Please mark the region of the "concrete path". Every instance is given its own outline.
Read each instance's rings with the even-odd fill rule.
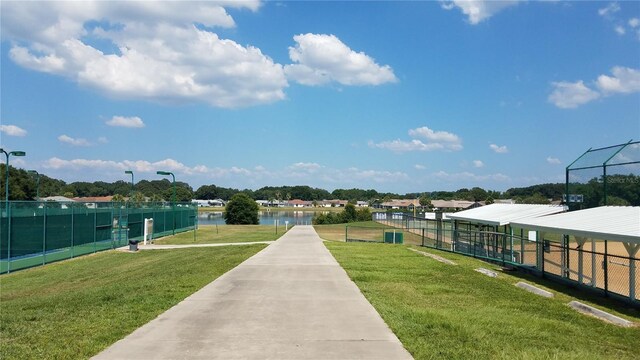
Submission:
[[[235,268],[99,354],[94,359],[410,359],[410,355],[329,252],[311,226],[296,226],[277,241]]]

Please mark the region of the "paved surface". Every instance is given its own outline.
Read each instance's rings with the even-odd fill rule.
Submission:
[[[410,355],[334,259],[311,226],[296,226],[281,238],[254,256],[96,356],[95,359],[404,359],[412,359]]]

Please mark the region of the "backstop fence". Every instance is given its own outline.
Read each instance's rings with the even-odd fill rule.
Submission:
[[[10,201],[12,202],[0,202],[0,273],[4,273],[88,254],[127,245],[129,240],[138,241],[143,239],[145,219],[153,218],[153,238],[164,236],[193,229],[197,226],[197,207],[190,203],[144,203],[140,204],[120,203],[87,203],[71,202],[67,203],[30,201],[26,202]]]
[[[639,305],[640,287],[639,258],[629,256],[622,242],[600,240],[582,241],[571,236],[564,236],[560,234],[545,233],[544,238],[539,239],[523,229],[509,229],[502,227],[488,229],[478,224],[419,218],[410,215],[397,213],[378,213],[373,215],[373,220],[381,224],[379,228],[348,226],[346,241],[363,241],[384,242],[384,233],[390,232],[392,228],[403,232],[404,243],[448,251],[502,264],[526,269],[535,274],[566,284],[589,288],[607,296],[612,296]]]

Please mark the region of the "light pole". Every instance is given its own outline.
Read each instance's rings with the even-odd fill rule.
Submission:
[[[36,200],[39,200],[39,176],[40,174],[35,170],[29,170],[28,173],[37,175],[36,176]]]
[[[172,202],[173,222],[173,235],[175,235],[175,213],[176,193],[175,180],[175,176],[172,172],[164,171],[157,171],[157,174],[165,176],[170,175],[172,176],[172,183],[173,191]]]
[[[132,196],[133,198],[134,188],[134,175],[133,171],[129,170],[125,171],[125,174],[130,174],[131,176],[131,188],[130,201]]]
[[[7,237],[7,273],[11,272],[10,271],[11,257],[11,247],[10,249],[11,241],[11,217],[9,203],[9,158],[11,155],[16,156],[24,156],[27,154],[23,151],[14,151],[8,152],[0,148],[0,152],[4,153],[6,158],[5,167],[6,176],[5,191],[5,208],[7,219],[8,226]]]
[[[9,195],[9,158],[11,155],[16,156],[24,156],[27,154],[23,151],[12,151],[8,152],[3,149],[0,149],[0,152],[4,153],[6,158],[5,165],[6,178],[5,187],[5,200],[7,207],[7,211],[8,209]]]

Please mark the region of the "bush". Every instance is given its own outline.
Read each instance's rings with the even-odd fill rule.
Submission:
[[[226,224],[235,225],[255,225],[259,224],[258,211],[259,213],[259,207],[257,203],[247,195],[243,193],[238,193],[232,197],[226,206],[226,210],[224,216]]]
[[[337,224],[354,222],[359,221],[371,221],[371,211],[367,208],[362,208],[357,210],[353,204],[347,204],[344,210],[337,214],[333,213],[321,214],[323,213],[318,214],[313,218],[312,222],[314,225]]]

